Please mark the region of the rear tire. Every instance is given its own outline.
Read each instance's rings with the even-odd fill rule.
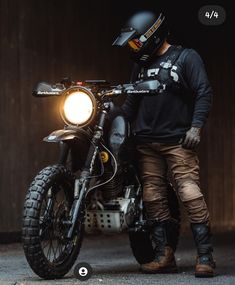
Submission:
[[[154,252],[154,248],[152,242],[150,231],[140,231],[138,232],[129,232],[129,239],[132,252],[136,260],[139,264],[144,264],[153,261],[155,256]],[[171,237],[174,245],[173,250],[175,251],[177,247],[179,239],[180,229],[180,212],[178,200],[177,196],[172,186],[170,184],[168,187],[168,203],[171,216],[175,221],[174,225],[172,225],[172,234],[175,235]]]
[[[67,220],[69,211],[72,205],[73,199],[74,178],[70,171],[62,165],[53,165],[45,168],[37,175],[31,184],[27,193],[24,206],[22,236],[23,247],[27,261],[34,272],[43,279],[54,279],[63,277],[71,268],[76,260],[80,250],[82,242],[84,229],[82,222],[78,223],[77,234],[72,240],[67,240],[63,237],[66,230],[66,224],[62,222]],[[56,249],[53,245],[57,245]],[[43,208],[44,204],[46,208]],[[46,255],[47,248],[48,250]]]

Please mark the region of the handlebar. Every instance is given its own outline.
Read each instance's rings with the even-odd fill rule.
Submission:
[[[101,95],[106,96],[117,96],[121,94],[155,94],[158,89],[159,91],[160,84],[158,80],[150,80],[146,81],[140,81],[136,82],[133,84],[126,84],[115,86],[113,89],[104,91],[101,94]]]
[[[84,87],[89,88],[99,96],[104,97],[113,97],[118,96],[122,94],[155,94],[158,89],[159,89],[160,85],[159,81],[157,80],[138,81],[133,84],[124,84],[111,87],[107,82],[102,80],[98,81],[97,80],[93,81],[86,81]],[[45,82],[40,82],[34,87],[32,94],[37,97],[41,97],[58,96],[64,91],[68,88],[74,85],[77,86],[74,83],[68,86],[63,82],[52,85]]]

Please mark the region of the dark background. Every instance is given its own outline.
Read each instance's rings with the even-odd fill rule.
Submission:
[[[204,26],[198,22],[198,11],[201,6],[211,4],[219,4],[219,2],[179,1],[118,1],[108,0],[92,1],[70,0],[0,0],[0,145],[1,165],[0,188],[0,242],[14,237],[20,231],[23,200],[30,181],[41,168],[57,161],[57,146],[43,143],[41,139],[55,129],[63,127],[58,112],[58,100],[54,98],[35,99],[31,94],[34,84],[39,81],[58,82],[63,76],[71,76],[74,80],[97,79],[105,79],[113,83],[123,83],[129,80],[132,64],[125,50],[115,48],[111,45],[128,17],[137,9],[151,9],[158,11],[158,6],[166,12],[171,32],[169,42],[198,50],[205,64],[214,92],[214,104],[204,134],[200,149],[202,186],[211,214],[214,231],[223,231],[235,228],[235,168],[234,164],[235,154],[235,121],[233,84],[234,80],[234,68],[233,9],[221,0],[221,4],[227,11],[227,20],[220,26]],[[122,103],[123,98],[117,103]]]

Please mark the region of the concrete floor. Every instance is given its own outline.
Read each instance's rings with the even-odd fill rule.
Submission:
[[[97,284],[108,285],[127,285],[132,284],[136,285],[151,284],[166,285],[170,284],[175,285],[190,285],[188,284],[205,285],[209,284],[218,285],[235,285],[235,233],[225,233],[227,234],[217,235],[214,238],[215,251],[214,256],[217,262],[217,277],[208,279],[196,279],[193,274],[194,270],[195,251],[191,235],[182,237],[176,255],[177,263],[179,267],[179,274],[143,274],[139,272],[139,267],[132,255],[128,243],[128,239],[126,234],[111,236],[87,236],[85,238],[81,252],[77,262],[87,262],[93,267],[93,276],[87,281],[82,282],[82,284],[97,285]],[[81,281],[73,277],[73,269],[68,273],[64,279],[48,281],[41,279],[33,273],[26,261],[20,243],[15,243],[8,245],[0,245],[0,285],[34,285],[38,284],[43,285],[81,284]]]

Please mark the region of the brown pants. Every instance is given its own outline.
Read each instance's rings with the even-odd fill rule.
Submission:
[[[168,206],[167,195],[167,183],[168,179],[167,175],[168,169],[180,199],[183,203],[188,214],[191,223],[199,223],[208,222],[209,218],[209,213],[202,192],[201,194],[199,179],[199,163],[197,155],[195,151],[182,148],[181,145],[171,145],[156,143],[146,143],[142,144],[138,144],[137,146],[140,175],[143,186],[143,200],[145,204],[148,218],[151,219],[158,219],[161,221],[171,218]]]

